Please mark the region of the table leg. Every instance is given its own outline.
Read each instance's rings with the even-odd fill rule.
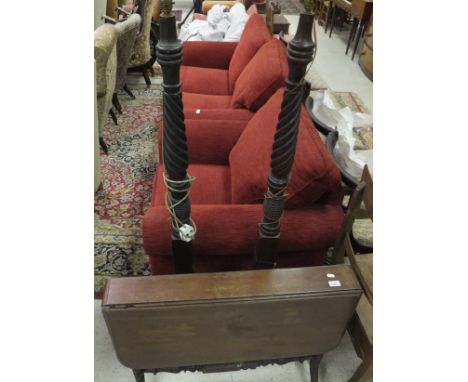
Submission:
[[[338,7],[334,6],[333,7],[331,21],[329,37],[331,38],[332,33],[335,21],[336,21],[336,8]]]
[[[352,59],[353,60],[354,60],[355,54],[357,50],[357,49],[360,39],[362,33],[363,25],[360,21],[359,24],[357,32],[356,40],[353,52]]]
[[[136,382],[145,382],[145,378],[143,370],[136,369],[132,369],[135,377]]]
[[[319,382],[319,368],[320,362],[322,358],[322,355],[317,355],[319,356],[313,356],[310,361],[310,381],[313,382]]]
[[[356,32],[356,29],[358,25],[359,21],[358,19],[353,17],[353,21],[349,36],[347,45],[346,50],[346,56],[348,52],[348,51],[352,41],[354,40]]]

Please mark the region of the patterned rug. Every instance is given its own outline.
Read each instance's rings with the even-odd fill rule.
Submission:
[[[108,278],[112,277],[150,274],[148,259],[143,250],[142,237],[142,220],[144,211],[149,207],[153,179],[157,164],[157,133],[162,117],[162,99],[158,85],[153,85],[153,90],[131,88],[137,99],[131,100],[125,93],[119,94],[124,114],[118,116],[118,126],[109,119],[103,129],[103,136],[109,147],[109,156],[101,154],[101,170],[103,182],[102,187],[95,195],[94,205],[95,227],[94,249],[95,297],[101,296]]]

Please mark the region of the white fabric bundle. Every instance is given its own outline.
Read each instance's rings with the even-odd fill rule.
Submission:
[[[244,5],[241,3],[236,3],[230,10],[225,6],[217,4],[212,7],[208,12],[207,16],[207,20],[194,20],[188,24],[183,24],[179,37],[183,41],[239,41],[246,22],[248,18]]]
[[[338,131],[338,140],[334,150],[335,158],[339,164],[351,174],[355,178],[360,180],[364,166],[367,164],[371,173],[373,172],[373,150],[354,150],[355,140],[353,132],[365,127],[372,125],[372,116],[364,113],[354,112],[348,107],[337,110],[332,100],[328,89],[319,92],[314,96],[313,113],[319,120],[328,126],[333,127]]]
[[[224,38],[224,41],[234,42],[239,41],[245,25],[249,17],[245,10],[245,6],[241,3],[237,3],[230,9],[231,23],[228,29]]]

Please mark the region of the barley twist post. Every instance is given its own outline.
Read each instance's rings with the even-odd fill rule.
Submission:
[[[289,43],[288,52],[289,75],[286,81],[286,87],[275,134],[271,157],[271,172],[268,177],[268,189],[263,203],[264,215],[258,229],[258,239],[255,251],[256,267],[261,268],[268,268],[276,266],[279,248],[280,228],[280,221],[284,208],[284,201],[288,184],[290,172],[293,164],[296,148],[301,106],[304,88],[304,78],[307,66],[311,61],[315,49],[315,45],[312,40],[312,31],[314,15],[310,13],[301,13],[298,28],[293,40]]]
[[[163,94],[163,120],[164,124],[163,137],[163,156],[165,171],[164,177],[167,188],[166,204],[172,217],[172,246],[175,270],[176,273],[192,273],[192,242],[194,230],[194,225],[190,218],[190,201],[188,197],[192,178],[187,174],[188,160],[188,154],[182,101],[180,75],[180,68],[183,58],[182,43],[177,37],[175,16],[172,12],[172,0],[162,0],[161,5],[160,28],[160,39],[157,45],[157,59],[162,68],[163,78],[162,88]]]

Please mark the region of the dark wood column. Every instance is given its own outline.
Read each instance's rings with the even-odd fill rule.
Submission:
[[[312,31],[314,15],[310,13],[301,13],[298,28],[295,36],[288,46],[288,55],[289,73],[276,131],[274,138],[271,160],[271,172],[268,177],[268,188],[264,201],[264,215],[258,230],[259,237],[255,251],[255,259],[258,268],[276,267],[280,235],[280,221],[284,208],[284,204],[291,168],[293,164],[296,148],[301,106],[304,88],[304,78],[307,66],[311,61],[315,49],[315,45],[312,40]]]
[[[176,273],[192,273],[192,243],[190,235],[181,236],[181,226],[189,230],[194,227],[190,219],[190,201],[188,197],[191,182],[187,173],[188,161],[188,154],[182,100],[180,76],[180,68],[183,58],[182,43],[177,37],[175,16],[172,12],[172,1],[163,0],[161,4],[160,29],[160,39],[157,45],[157,59],[162,68],[163,78],[162,88],[163,94],[163,119],[164,123],[163,138],[163,157],[165,169],[165,178],[167,189],[167,205],[172,214],[172,248]]]

